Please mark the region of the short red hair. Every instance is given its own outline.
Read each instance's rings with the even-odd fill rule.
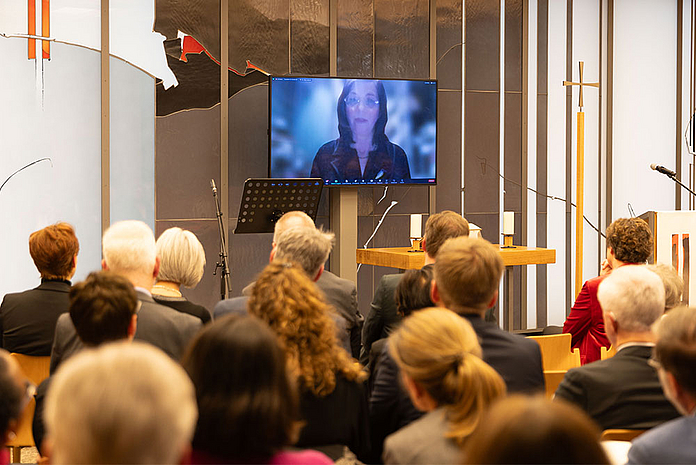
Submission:
[[[60,222],[32,233],[29,238],[29,248],[30,254],[42,278],[53,279],[68,279],[73,269],[73,257],[79,253],[79,243],[72,226],[64,222]]]

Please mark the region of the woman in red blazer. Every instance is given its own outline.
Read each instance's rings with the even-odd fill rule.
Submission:
[[[623,218],[615,220],[606,230],[607,257],[602,264],[600,275],[587,281],[579,294],[563,327],[563,333],[570,333],[572,337],[571,347],[580,349],[581,361],[583,365],[600,359],[601,347],[610,347],[604,328],[603,312],[597,299],[597,290],[600,283],[612,270],[624,265],[633,264],[644,264],[653,251],[653,240],[652,233],[647,223],[639,218]]]

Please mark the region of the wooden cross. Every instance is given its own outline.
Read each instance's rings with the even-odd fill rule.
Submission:
[[[580,77],[579,82],[563,81],[563,86],[571,86],[578,85],[580,89],[579,96],[579,109],[577,113],[577,173],[576,190],[577,194],[576,209],[576,256],[575,279],[575,296],[577,297],[582,287],[583,282],[582,278],[583,262],[584,194],[584,114],[583,87],[587,86],[599,88],[599,83],[587,83],[583,82],[584,62],[580,61],[579,64]]]
[[[593,83],[587,83],[583,82],[584,62],[580,61],[579,64],[579,82],[563,81],[563,86],[571,86],[576,85],[580,86],[579,97],[579,106],[581,111],[584,106],[583,95],[583,86],[589,86],[599,88],[599,82]]]

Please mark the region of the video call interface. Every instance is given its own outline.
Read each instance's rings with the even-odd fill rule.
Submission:
[[[271,76],[270,81],[270,129],[269,176],[273,178],[297,178],[320,177],[326,185],[375,185],[436,184],[436,165],[437,129],[436,118],[437,82],[433,80],[386,80]]]

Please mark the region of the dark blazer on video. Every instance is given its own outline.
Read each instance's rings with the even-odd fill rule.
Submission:
[[[71,285],[69,281],[43,279],[40,285],[34,289],[5,295],[0,310],[0,333],[2,337],[0,341],[1,347],[9,351],[34,356],[46,356],[50,355],[57,321],[60,315],[68,311],[69,307],[68,295]]]
[[[194,335],[202,326],[202,321],[198,318],[156,303],[150,295],[137,290],[137,295],[141,305],[138,315],[136,334],[134,339],[149,343],[159,348],[175,360],[179,360],[185,347]],[[60,363],[81,349],[83,345],[78,336],[69,314],[64,314],[58,319],[51,357],[50,372],[53,373]]]
[[[555,393],[555,397],[569,401],[577,405],[598,423],[602,429],[618,428],[627,429],[648,429],[677,417],[678,413],[664,395],[655,369],[647,364],[652,352],[652,347],[644,346],[628,346],[620,350],[611,358],[591,363],[568,371]]]

